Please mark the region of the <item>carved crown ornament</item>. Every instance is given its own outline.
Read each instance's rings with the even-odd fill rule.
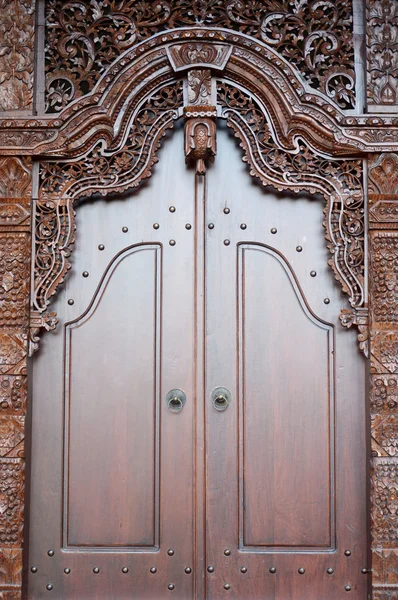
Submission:
[[[344,310],[341,319],[344,326],[358,325],[360,346],[367,353],[367,309],[364,287],[364,209],[361,162],[358,158],[358,150],[346,136],[340,123],[344,119],[339,108],[317,92],[308,93],[293,69],[272,50],[241,35],[223,32],[213,41],[212,32],[201,29],[185,31],[186,42],[181,43],[181,32],[164,34],[151,42],[144,42],[119,58],[99,81],[92,93],[70,104],[51,124],[59,129],[55,140],[38,147],[37,152],[45,156],[41,163],[41,181],[35,216],[34,282],[32,291],[31,352],[37,349],[40,329],[53,329],[56,325],[56,314],[47,312],[50,300],[70,269],[69,257],[74,243],[74,200],[99,192],[103,195],[123,191],[136,186],[151,174],[161,139],[178,118],[185,116],[185,150],[187,162],[194,162],[198,174],[205,173],[206,163],[216,155],[216,116],[225,119],[239,140],[252,175],[280,190],[307,191],[324,195],[326,201],[324,226],[331,256],[330,264],[353,308]]]
[[[275,44],[255,38],[240,32],[220,28],[192,27],[163,31],[128,48],[119,54],[103,69],[85,95],[77,95],[59,112],[38,118],[24,117],[0,119],[0,152],[5,155],[66,156],[78,155],[90,148],[94,138],[103,137],[108,145],[121,137],[118,133],[126,127],[125,111],[130,95],[138,92],[137,86],[146,86],[142,72],[151,79],[173,77],[175,71],[183,72],[189,68],[204,67],[231,75],[231,79],[241,78],[243,85],[258,87],[252,91],[260,97],[267,96],[273,104],[273,118],[278,122],[281,135],[291,137],[303,129],[310,135],[315,149],[342,156],[381,151],[398,151],[398,119],[392,114],[351,114],[344,111],[333,96],[313,87],[297,67],[295,61],[283,57]]]

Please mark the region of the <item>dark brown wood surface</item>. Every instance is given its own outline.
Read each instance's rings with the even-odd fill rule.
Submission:
[[[55,303],[62,327],[45,339],[33,369],[33,412],[29,550],[29,570],[28,599],[50,596],[67,600],[86,598],[222,598],[285,600],[330,600],[344,596],[347,584],[356,600],[366,597],[366,516],[365,365],[352,333],[339,327],[340,291],[327,267],[319,199],[288,197],[262,189],[251,181],[235,143],[225,131],[219,130],[217,159],[205,179],[184,165],[182,132],[178,129],[162,150],[154,178],[141,191],[108,201],[99,198],[78,207],[78,233],[72,273]],[[220,386],[228,388],[233,398],[226,411],[216,411],[211,401],[212,390]],[[169,412],[164,397],[176,387],[188,395],[181,413]]]

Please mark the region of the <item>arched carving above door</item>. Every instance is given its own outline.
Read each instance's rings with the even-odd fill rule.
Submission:
[[[241,34],[223,31],[216,37],[211,29],[188,29],[160,34],[124,53],[101,78],[92,93],[72,103],[52,122],[59,132],[53,141],[38,147],[39,154],[48,158],[41,166],[41,187],[36,209],[35,272],[32,305],[31,351],[37,348],[39,328],[52,329],[55,325],[55,315],[46,311],[51,298],[70,267],[68,260],[74,240],[73,200],[97,193],[121,192],[136,186],[151,173],[161,138],[185,109],[186,120],[192,130],[192,116],[209,124],[204,159],[215,153],[210,124],[215,115],[226,119],[239,138],[252,174],[260,178],[263,184],[285,190],[319,192],[326,197],[325,221],[326,235],[332,256],[330,263],[344,292],[348,294],[352,310],[343,312],[342,321],[345,326],[359,325],[361,348],[366,351],[366,302],[364,280],[364,216],[361,163],[356,156],[364,146],[363,141],[346,135],[344,127],[357,119],[344,117],[338,106],[319,92],[308,91],[293,69],[270,48]],[[216,77],[219,81],[216,100]],[[194,151],[195,161],[201,158]]]

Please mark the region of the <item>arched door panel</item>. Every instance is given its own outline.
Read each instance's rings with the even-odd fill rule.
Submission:
[[[366,577],[360,572],[366,562],[366,517],[365,362],[357,348],[355,337],[341,327],[338,316],[345,301],[329,267],[322,225],[322,199],[304,194],[297,197],[264,188],[248,177],[248,169],[230,135],[218,127],[218,155],[208,174],[207,222],[215,225],[206,231],[206,348],[207,564],[215,570],[207,574],[208,598],[232,598],[292,600],[332,600],[343,597],[349,584],[352,596],[360,600],[366,597]],[[229,389],[232,399],[225,411],[216,410],[211,401],[212,391],[220,386]]]

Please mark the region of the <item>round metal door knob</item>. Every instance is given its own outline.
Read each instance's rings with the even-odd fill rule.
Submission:
[[[175,413],[179,413],[184,408],[187,399],[184,391],[180,389],[175,389],[169,391],[166,397],[166,403],[168,408],[170,412]],[[168,553],[170,556],[175,553],[173,550],[169,550]]]
[[[219,412],[223,411],[227,409],[232,400],[232,395],[230,391],[226,388],[222,387],[217,387],[212,391],[211,398],[213,406]]]

